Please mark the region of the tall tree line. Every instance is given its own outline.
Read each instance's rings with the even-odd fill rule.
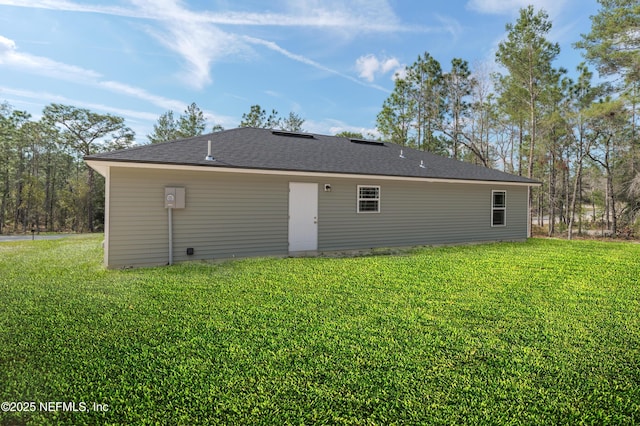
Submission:
[[[521,9],[517,22],[506,24],[507,38],[497,46],[496,61],[503,71],[487,75],[480,70],[471,71],[467,60],[454,58],[447,70],[443,70],[439,62],[428,53],[421,54],[402,76],[396,76],[394,91],[385,101],[377,118],[377,126],[383,139],[540,180],[543,184],[531,193],[530,204],[538,225],[545,225],[550,236],[566,229],[569,238],[583,227],[583,217],[614,234],[634,228],[640,234],[640,143],[638,135],[638,102],[640,98],[640,4],[633,0],[599,0],[602,9],[592,19],[592,30],[574,45],[582,50],[589,65],[595,66],[604,81],[594,84],[594,76],[586,62],[576,66],[576,78],[569,78],[567,70],[553,65],[561,49],[548,39],[552,24],[546,12],[531,6]]]
[[[107,114],[98,114],[88,110],[67,105],[51,104],[44,108],[42,118],[35,122],[27,112],[15,110],[6,102],[0,105],[0,233],[28,232],[32,230],[43,231],[60,231],[93,232],[101,229],[104,222],[104,181],[96,177],[93,170],[87,167],[82,157],[103,151],[127,147],[133,144],[134,132],[125,125],[123,118]]]

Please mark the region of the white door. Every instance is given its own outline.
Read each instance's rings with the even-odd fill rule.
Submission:
[[[304,251],[315,251],[318,247],[318,184],[314,183],[304,183],[290,182],[289,205],[289,252]]]

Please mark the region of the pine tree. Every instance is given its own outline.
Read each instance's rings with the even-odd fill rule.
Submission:
[[[551,43],[546,37],[552,26],[545,11],[541,10],[536,13],[532,5],[520,10],[520,15],[515,25],[510,23],[506,25],[507,39],[499,44],[496,56],[497,61],[507,69],[509,76],[504,82],[506,93],[519,99],[515,102],[528,107],[529,141],[528,177],[533,178],[534,157],[535,147],[537,140],[537,130],[539,110],[544,97],[544,93],[552,82],[557,82],[558,74],[552,67],[552,62],[558,55],[560,51],[558,43]]]
[[[159,143],[174,140],[179,138],[178,130],[178,126],[173,116],[173,111],[167,111],[160,116],[157,123],[153,127],[153,133],[147,136],[147,137],[151,143]]]
[[[280,128],[281,124],[281,121],[276,110],[272,109],[271,113],[267,116],[266,110],[262,108],[259,104],[251,105],[249,113],[244,113],[242,116],[242,120],[239,127],[248,127],[272,129]]]
[[[195,103],[191,103],[180,117],[177,124],[177,133],[179,138],[185,138],[202,135],[206,127],[206,120],[202,111]]]

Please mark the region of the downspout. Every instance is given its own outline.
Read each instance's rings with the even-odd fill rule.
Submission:
[[[527,224],[527,237],[530,238],[532,237],[532,220],[531,203],[532,199],[531,198],[531,187],[529,184],[527,187],[528,212],[527,217],[528,217]]]
[[[173,240],[172,236],[173,232],[172,227],[172,212],[173,208],[172,207],[168,207],[168,235],[169,253],[168,264],[171,265],[173,264]]]
[[[111,180],[111,167],[107,167],[104,174],[105,180],[105,206],[104,229],[103,249],[104,255],[103,262],[105,267],[108,268],[110,267],[110,260],[109,256],[110,252],[110,216]]]

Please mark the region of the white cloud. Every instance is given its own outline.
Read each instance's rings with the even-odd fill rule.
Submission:
[[[2,36],[0,36],[0,55],[12,52],[16,50],[16,45],[14,41]]]
[[[10,100],[12,105],[19,104],[29,104],[41,108],[50,103],[57,103],[66,104],[88,109],[116,115],[125,118],[129,126],[135,131],[137,139],[141,144],[145,139],[147,134],[152,131],[150,123],[156,122],[159,114],[143,111],[139,111],[123,108],[117,108],[107,105],[83,101],[83,100],[69,98],[65,96],[44,91],[34,91],[17,89],[3,86],[0,86],[0,97],[4,99]],[[208,111],[202,111],[209,125],[216,124],[220,124],[226,128],[232,127],[237,125],[237,120],[232,117],[214,114]],[[181,114],[185,107],[176,108],[176,112]],[[176,101],[172,101],[176,107],[183,103]]]
[[[442,15],[436,14],[435,17],[442,25],[443,30],[451,35],[456,40],[464,31],[462,26],[459,21],[453,18],[447,17]]]
[[[302,55],[287,51],[274,42],[245,35],[238,35],[223,31],[214,24],[280,26],[331,27],[350,32],[387,31],[408,30],[399,24],[397,18],[386,0],[357,0],[346,5],[341,1],[294,0],[289,3],[286,13],[280,14],[267,13],[263,15],[254,13],[212,12],[198,13],[185,9],[178,0],[132,0],[133,4],[163,24],[167,31],[149,30],[150,33],[166,47],[182,56],[189,65],[186,80],[197,89],[211,82],[210,71],[211,64],[221,58],[240,55],[248,55],[251,51],[250,46],[260,45],[283,55],[288,58],[348,79],[360,84],[358,80],[322,65]]]
[[[96,83],[98,86],[109,90],[113,92],[123,94],[135,98],[149,102],[154,105],[167,110],[182,111],[187,108],[187,104],[181,101],[165,98],[161,96],[154,95],[142,89],[125,84],[113,81],[101,81]]]
[[[356,61],[356,69],[360,77],[372,83],[378,75],[384,75],[393,71],[392,78],[397,72],[401,72],[404,68],[396,58],[388,58],[378,59],[373,53],[359,57]]]
[[[348,2],[340,0],[286,0],[282,12],[249,13],[228,11],[211,11],[197,12],[186,9],[181,0],[130,0],[133,8],[113,6],[88,5],[65,0],[0,0],[0,5],[6,5],[86,13],[97,13],[149,20],[161,23],[161,28],[147,26],[146,31],[166,48],[178,54],[185,62],[184,82],[196,88],[201,88],[211,82],[211,65],[222,58],[251,54],[251,45],[261,44],[288,57],[316,68],[324,70],[362,84],[359,80],[330,69],[302,55],[289,52],[270,41],[262,40],[256,43],[259,39],[223,31],[218,25],[237,26],[284,26],[325,29],[332,28],[332,35],[343,34],[348,37],[361,33],[380,32],[418,32],[443,31],[442,28],[428,28],[403,24],[395,14],[388,0],[355,0]]]
[[[100,74],[94,71],[85,69],[79,67],[58,62],[45,57],[32,55],[19,52],[15,41],[0,35],[0,64],[19,69],[38,75],[42,75],[59,79],[71,81],[89,81],[99,78]]]
[[[143,19],[162,19],[170,16],[166,13],[176,13],[184,17],[187,11],[193,23],[238,26],[285,26],[325,28],[330,27],[347,29],[358,32],[384,31],[389,32],[422,32],[434,30],[429,28],[403,24],[397,17],[387,0],[354,0],[347,2],[340,0],[292,0],[284,1],[284,11],[280,13],[266,11],[260,13],[252,12],[219,11],[189,12],[183,7],[181,0],[130,0],[137,9],[114,6],[92,5],[63,0],[0,0],[0,5],[88,13],[97,13]]]
[[[251,44],[262,46],[277,52],[290,59],[300,62],[318,69],[341,77],[351,81],[360,85],[364,85],[370,87],[386,92],[390,92],[386,88],[373,84],[366,84],[359,80],[351,76],[325,66],[304,56],[288,51],[277,44],[273,42],[252,37],[245,36],[242,38]]]
[[[481,13],[492,14],[516,14],[520,8],[525,8],[532,3],[536,10],[544,9],[546,11],[552,16],[556,15],[564,6],[568,0],[537,0],[533,3],[532,0],[469,0],[467,4],[467,8]]]
[[[374,55],[368,55],[359,57],[356,61],[356,68],[358,72],[360,77],[368,81],[373,82],[375,78],[375,74],[378,70],[380,65],[378,60]]]
[[[22,98],[37,100],[43,104],[52,103],[56,103],[71,104],[80,107],[92,109],[107,112],[134,119],[134,120],[155,121],[158,115],[151,113],[118,108],[111,107],[106,105],[87,102],[76,99],[72,99],[59,95],[47,92],[38,92],[5,87],[0,86],[0,93],[12,96],[16,96]]]
[[[167,32],[149,28],[148,33],[158,40],[165,47],[181,56],[186,63],[185,73],[181,78],[185,83],[199,89],[212,82],[210,65],[216,60],[230,55],[231,51],[236,51],[242,48],[230,35],[211,27],[203,26],[196,26],[190,29],[184,29],[189,25],[176,21],[166,22]]]
[[[161,24],[163,28],[147,27],[147,32],[168,49],[180,55],[186,62],[186,74],[182,77],[186,83],[196,88],[201,88],[211,82],[210,70],[212,62],[227,57],[248,51],[246,45],[234,35],[226,32],[208,22],[206,15],[185,9],[179,1],[173,0],[130,0],[138,9],[146,11],[147,16]]]
[[[391,59],[386,59],[381,65],[381,70],[383,74],[385,74],[391,71],[395,71],[396,70],[400,67],[400,63],[399,62],[396,58],[389,58]]]
[[[114,81],[102,80],[102,75],[96,71],[84,69],[79,67],[58,62],[45,57],[19,53],[16,42],[0,35],[0,64],[12,67],[19,70],[60,80],[70,81],[107,90],[111,92],[120,94],[145,101],[166,110],[182,111],[186,109],[187,104],[181,101],[167,98],[150,93],[141,88]],[[53,95],[47,94],[48,98],[53,99],[52,102],[64,102],[55,99]],[[24,97],[30,97],[29,92],[19,91],[15,93],[25,93]],[[107,110],[106,106],[97,106],[101,110]],[[126,112],[128,116],[135,117],[134,113]],[[221,120],[228,121],[228,117],[220,117]],[[137,118],[149,119],[149,115]],[[213,114],[204,112],[213,118]]]
[[[400,20],[387,0],[351,0],[347,2],[340,0],[287,0],[287,12],[284,17],[287,25],[325,27],[333,27],[347,33],[386,32],[401,32],[426,31],[426,28],[404,25]],[[273,22],[277,24],[278,20]]]
[[[78,12],[100,13],[105,14],[125,16],[132,17],[129,9],[117,7],[109,6],[90,5],[72,2],[65,0],[30,0],[27,2],[24,0],[0,0],[0,5],[5,5],[19,7],[37,8],[39,9],[58,10]]]

